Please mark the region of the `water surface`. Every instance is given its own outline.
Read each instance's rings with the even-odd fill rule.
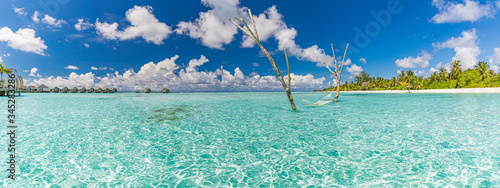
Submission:
[[[285,93],[199,93],[143,94],[127,93],[105,94],[75,94],[65,93],[47,94],[29,93],[17,98],[18,140],[18,164],[20,171],[16,181],[8,180],[6,171],[0,186],[31,187],[73,186],[78,187],[110,187],[121,186],[144,187],[269,187],[293,187],[314,185],[330,187],[341,186],[427,186],[431,187],[452,186],[494,187],[500,185],[500,95],[496,94],[342,94],[339,103],[316,107],[303,106],[297,99],[298,112],[291,112]],[[296,93],[302,98],[313,101],[323,97],[326,93]],[[2,98],[5,109],[0,111],[1,121],[7,122],[6,98]],[[0,139],[5,146],[8,141],[5,134]],[[4,163],[2,170],[8,166]]]

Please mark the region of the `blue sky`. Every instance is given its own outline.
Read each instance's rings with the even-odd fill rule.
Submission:
[[[330,43],[334,45],[337,56],[341,55],[344,43],[351,43],[342,80],[349,81],[363,69],[372,76],[391,77],[396,76],[398,70],[416,70],[418,75],[426,76],[440,67],[446,67],[453,59],[460,59],[465,68],[472,67],[476,61],[487,61],[496,72],[500,63],[500,43],[498,13],[500,1],[446,1],[442,0],[426,1],[403,1],[395,0],[373,1],[250,1],[225,0],[149,1],[103,1],[49,0],[32,1],[24,0],[0,0],[0,59],[6,66],[17,69],[29,85],[117,87],[122,90],[137,90],[147,87],[158,89],[168,87],[178,91],[265,91],[280,90],[280,85],[267,58],[262,55],[259,48],[243,38],[242,32],[227,20],[235,16],[248,18],[247,9],[251,9],[257,21],[258,30],[265,48],[270,52],[282,71],[287,71],[282,47],[288,49],[294,89],[307,91],[333,85],[332,76],[326,68],[317,65],[316,56],[322,57],[321,48],[331,57]]]

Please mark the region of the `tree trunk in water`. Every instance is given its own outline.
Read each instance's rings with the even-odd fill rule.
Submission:
[[[340,84],[337,84],[336,93],[334,100],[334,102],[337,102],[339,96],[340,88]]]
[[[287,86],[281,74],[281,73],[275,63],[274,60],[260,42],[256,41],[256,42],[266,56],[267,56],[271,63],[279,78],[281,83],[282,83],[284,90],[285,90],[292,108],[292,110],[296,111],[296,107],[293,98],[291,94],[290,88],[288,87]]]

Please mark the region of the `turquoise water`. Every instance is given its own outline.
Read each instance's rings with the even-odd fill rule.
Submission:
[[[107,94],[27,94],[17,99],[18,139],[18,164],[20,171],[16,181],[9,180],[5,171],[0,186],[25,187],[188,187],[295,187],[312,185],[329,187],[342,186],[352,187],[421,186],[435,187],[450,186],[494,187],[500,185],[500,94],[342,94],[339,103],[316,107],[305,107],[297,100],[299,112],[291,112],[285,93],[239,93]],[[325,93],[296,93],[302,98],[313,101],[323,97]],[[1,122],[8,122],[6,109],[0,111]],[[6,147],[8,140],[4,133],[0,140]],[[5,109],[7,98],[0,98],[2,102]],[[3,162],[2,170],[8,166]]]

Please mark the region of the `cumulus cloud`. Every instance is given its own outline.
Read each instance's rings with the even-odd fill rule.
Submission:
[[[48,48],[47,47],[44,43],[44,41],[39,37],[35,37],[35,31],[32,29],[20,29],[14,33],[11,29],[7,27],[3,27],[0,31],[0,42],[7,42],[9,47],[26,52],[30,52],[35,53],[40,55],[44,55],[44,50]]]
[[[91,47],[90,46],[90,45],[86,43],[82,44],[87,48]]]
[[[347,59],[344,63],[344,67],[345,66],[352,64],[352,60],[351,59]],[[341,64],[341,63],[340,62],[340,64]]]
[[[99,67],[100,68],[92,66],[91,65],[91,70],[107,70],[108,68],[103,66]],[[111,68],[110,69],[111,71]]]
[[[164,60],[157,63],[151,62],[144,64],[137,73],[132,68],[120,74],[117,70],[113,74],[109,73],[102,77],[97,77],[91,72],[84,74],[71,73],[69,77],[54,77],[42,78],[33,80],[30,84],[35,85],[45,84],[49,86],[105,87],[116,87],[120,90],[141,90],[146,87],[156,90],[166,87],[172,90],[179,91],[253,91],[280,90],[282,87],[278,79],[274,76],[261,76],[256,73],[245,75],[238,66],[231,72],[222,67],[218,68],[214,71],[198,71],[199,67],[210,61],[203,55],[198,59],[193,59],[188,62],[188,66],[184,69],[175,62],[178,58],[177,54],[176,56]],[[324,78],[315,78],[312,74],[304,75],[296,75],[292,73],[292,87],[300,90],[326,87]]]
[[[3,63],[3,60],[1,56],[0,57],[0,63]]]
[[[346,67],[346,71],[350,73],[352,75],[356,75],[360,74],[363,70],[361,66],[357,66],[356,64],[352,64],[350,67]]]
[[[499,72],[500,60],[500,48],[494,48],[494,52],[493,56],[490,57],[490,59],[491,69],[495,71],[495,72]]]
[[[160,22],[153,14],[153,8],[150,6],[135,6],[126,12],[126,17],[127,21],[129,21],[131,25],[127,27],[122,31],[118,30],[118,23],[115,22],[110,24],[106,22],[99,22],[99,19],[96,20],[95,26],[97,33],[107,39],[114,40],[129,40],[140,37],[144,39],[147,43],[153,43],[157,45],[163,44],[163,40],[167,38],[170,33],[172,33],[171,28],[164,23]]]
[[[466,0],[462,3],[454,2],[449,1],[448,3],[443,0],[433,0],[432,5],[438,8],[439,12],[430,19],[432,22],[440,24],[441,23],[447,23],[470,22],[474,22],[478,20],[483,17],[493,18],[495,13],[497,12],[495,7],[492,3],[482,4],[478,1],[472,0]],[[499,4],[498,0],[496,3]]]
[[[423,50],[422,50],[420,54],[415,58],[410,56],[403,59],[397,59],[395,62],[396,65],[401,68],[425,68],[429,66],[429,60],[433,59],[432,58],[432,57],[427,51]]]
[[[228,44],[234,39],[234,35],[238,34],[238,29],[233,24],[229,22],[228,18],[239,17],[243,18],[248,21],[249,17],[247,11],[248,7],[240,6],[239,0],[226,0],[222,1],[208,0],[202,0],[203,4],[212,9],[205,12],[201,12],[195,21],[187,22],[180,22],[177,26],[176,33],[186,35],[194,39],[199,39],[204,46],[217,49],[223,49],[223,45]],[[294,42],[297,35],[295,28],[289,28],[283,20],[283,16],[278,11],[275,5],[266,9],[262,14],[254,15],[254,20],[257,28],[260,41],[264,42],[271,38],[271,37],[278,41],[278,50],[282,50],[286,48],[289,55],[294,56],[301,60],[305,60],[313,62],[317,62],[316,57],[322,55],[322,49],[315,45],[304,48]],[[255,42],[245,34],[240,45],[246,48],[250,48],[255,46]],[[332,59],[329,55],[328,59]]]
[[[26,16],[27,15],[27,11],[26,13],[25,8],[14,8],[16,7],[13,8],[15,13],[19,15],[17,16]]]
[[[63,68],[73,70],[78,70],[78,67],[73,65],[69,65]]]
[[[477,58],[481,51],[478,45],[478,38],[476,32],[476,28],[471,30],[462,32],[460,37],[453,37],[446,41],[441,43],[432,43],[433,47],[437,49],[449,48],[453,48],[456,53],[452,60],[460,60],[462,63],[462,67],[465,69],[473,68],[478,60]]]
[[[87,21],[83,21],[85,20],[82,18],[80,19],[78,19],[78,21],[74,26],[74,28],[78,31],[86,30],[92,27],[94,27],[94,25]]]
[[[66,24],[66,21],[64,20],[58,20],[46,14],[42,19],[43,22],[49,25],[56,27],[61,27],[62,24]]]
[[[204,46],[217,49],[223,49],[223,45],[228,44],[234,39],[234,35],[237,33],[237,29],[228,19],[242,14],[243,8],[238,7],[240,1],[236,0],[224,0],[220,1],[214,0],[202,0],[203,5],[212,9],[205,12],[200,12],[198,18],[194,21],[186,22],[180,21],[177,25],[176,33],[186,35],[194,39],[199,39]]]
[[[30,76],[37,77],[41,77],[41,76],[38,72],[37,74],[38,69],[35,67],[33,67],[30,71],[29,77]]]
[[[32,16],[32,20],[37,23],[40,21],[39,17],[38,19],[39,13],[38,11],[34,11],[34,14]]]
[[[366,58],[360,58],[359,61],[363,63],[363,64],[367,64]]]

